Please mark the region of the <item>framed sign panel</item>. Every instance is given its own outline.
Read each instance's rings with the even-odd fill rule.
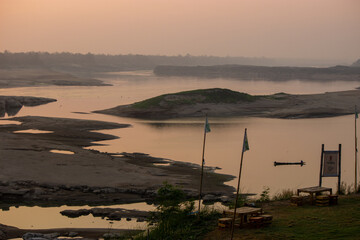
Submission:
[[[337,177],[339,173],[338,174],[339,158],[339,151],[324,151],[323,164],[323,171],[322,176],[325,177]]]
[[[337,177],[338,179],[338,192],[340,192],[341,172],[341,144],[339,144],[339,150],[337,151],[324,151],[324,144],[322,144],[322,148],[320,166],[319,186],[321,187],[322,185],[322,177]]]

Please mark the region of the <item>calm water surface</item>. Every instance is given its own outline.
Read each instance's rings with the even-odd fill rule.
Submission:
[[[326,84],[296,81],[281,82],[255,81],[242,81],[225,79],[161,78],[154,76],[149,72],[112,73],[102,79],[115,86],[95,87],[44,87],[4,89],[0,90],[0,95],[21,95],[56,98],[58,102],[36,107],[24,107],[17,116],[31,115],[36,116],[65,117],[98,120],[131,124],[133,126],[125,129],[105,130],[100,132],[116,135],[121,138],[104,142],[105,146],[90,147],[101,151],[114,152],[142,152],[158,157],[200,164],[202,149],[204,119],[199,118],[161,121],[148,121],[117,117],[90,113],[91,111],[108,108],[141,100],[161,94],[201,88],[221,87],[252,94],[270,94],[281,92],[296,94],[321,93],[332,91],[349,90],[360,86],[360,82],[331,82]],[[286,188],[295,189],[299,187],[314,186],[318,184],[320,162],[321,144],[325,144],[325,150],[336,150],[342,143],[342,180],[349,185],[353,183],[354,177],[354,116],[343,116],[332,118],[289,120],[239,117],[227,118],[209,118],[211,130],[207,137],[205,160],[207,166],[216,166],[221,168],[218,172],[238,176],[244,129],[247,128],[250,148],[244,155],[243,171],[241,181],[241,188],[243,192],[249,192],[260,193],[264,186],[268,186],[272,195]],[[302,160],[306,161],[306,166],[273,166],[273,161],[286,162],[293,162]],[[324,178],[323,186],[335,187],[337,179],[333,178]],[[236,186],[237,180],[235,179],[227,184]]]

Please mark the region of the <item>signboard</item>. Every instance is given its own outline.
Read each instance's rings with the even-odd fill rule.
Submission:
[[[335,177],[339,175],[338,173],[339,159],[339,151],[324,151],[323,173],[322,176],[325,177]]]

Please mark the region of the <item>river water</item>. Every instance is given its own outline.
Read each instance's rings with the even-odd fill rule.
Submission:
[[[153,156],[167,158],[174,160],[201,164],[204,118],[181,119],[161,121],[150,121],[95,114],[90,111],[104,109],[141,100],[161,94],[203,88],[219,87],[254,94],[270,94],[281,92],[296,94],[320,93],[333,91],[350,90],[360,86],[360,82],[351,82],[337,81],[326,83],[299,81],[276,82],[256,80],[207,79],[168,77],[158,77],[147,71],[112,73],[99,78],[114,86],[92,87],[82,87],[56,86],[4,89],[0,89],[0,95],[15,95],[57,98],[57,102],[35,107],[24,107],[17,116],[31,115],[36,116],[63,117],[97,120],[132,124],[131,128],[99,131],[105,133],[112,134],[121,137],[114,140],[101,142],[106,146],[89,147],[100,151],[115,152],[140,152],[147,153]],[[212,130],[207,136],[205,159],[205,165],[219,167],[218,172],[238,176],[244,129],[247,128],[250,148],[244,155],[243,170],[241,180],[241,192],[260,193],[265,186],[269,187],[271,196],[286,188],[293,189],[317,185],[319,180],[321,144],[325,144],[325,150],[337,150],[339,144],[342,144],[342,180],[348,185],[353,184],[354,178],[354,116],[343,116],[330,118],[289,120],[246,117],[216,118],[208,118]],[[297,162],[301,160],[306,161],[306,166],[273,166],[274,161],[283,162]],[[337,178],[323,178],[323,185],[335,188],[337,182]],[[237,185],[237,179],[227,183],[233,186]]]

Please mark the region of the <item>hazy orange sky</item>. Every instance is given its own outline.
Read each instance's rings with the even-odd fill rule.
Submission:
[[[123,54],[149,54],[176,55],[180,54],[230,56],[298,58],[331,59],[339,59],[354,61],[360,57],[360,0],[0,0],[0,51],[8,50],[13,52],[30,51],[68,52]]]

